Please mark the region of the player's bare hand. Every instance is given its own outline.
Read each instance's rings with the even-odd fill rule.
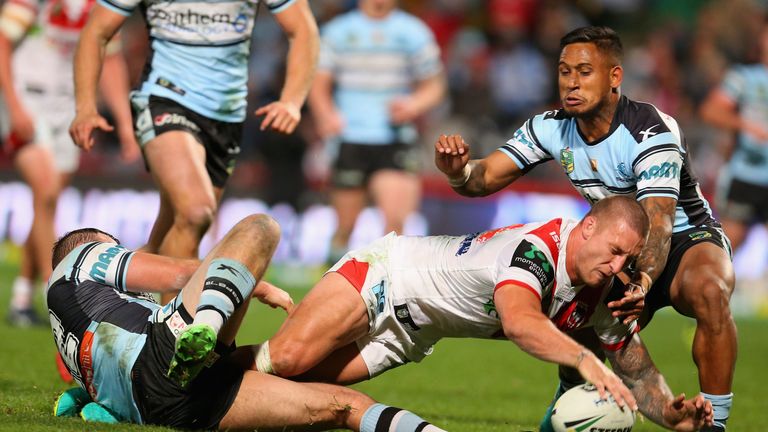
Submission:
[[[622,319],[624,324],[628,324],[639,318],[645,304],[645,298],[647,291],[641,283],[631,282],[626,285],[626,289],[624,293],[624,297],[618,300],[610,302],[606,305],[612,310],[612,316]]]
[[[416,119],[420,113],[415,101],[411,96],[402,96],[393,99],[389,105],[389,111],[391,122],[396,125],[410,122]]]
[[[609,393],[613,398],[620,407],[626,406],[635,411],[639,409],[633,394],[616,374],[612,371],[590,351],[584,350],[584,354],[577,364],[577,368],[584,379],[592,383],[597,389],[600,396],[603,400],[607,400]]]
[[[280,308],[289,313],[293,310],[294,304],[293,300],[287,292],[265,281],[260,281],[254,289],[252,296],[262,303],[274,308]]]
[[[22,143],[26,144],[32,142],[35,137],[35,128],[34,121],[27,111],[21,107],[17,107],[9,110],[10,132]]]
[[[107,132],[110,132],[115,129],[100,115],[95,111],[90,112],[78,112],[75,118],[70,125],[69,133],[75,144],[86,151],[90,151],[95,142],[93,135],[94,129],[100,129]]]
[[[685,399],[685,394],[680,394],[664,406],[662,413],[663,419],[667,427],[677,431],[696,431],[705,426],[711,426],[713,422],[714,413],[710,402],[706,400],[700,395],[688,400]]]
[[[332,109],[327,112],[321,113],[314,113],[316,130],[322,140],[326,140],[340,135],[344,127],[344,121],[342,116],[337,109]]]
[[[464,168],[469,161],[469,146],[460,135],[440,135],[435,144],[435,163],[438,169],[450,178],[455,178],[461,176]]]
[[[275,131],[287,134],[293,133],[301,118],[300,108],[293,103],[280,101],[276,101],[259,108],[255,111],[255,116],[265,116],[260,126],[261,131],[270,128]]]

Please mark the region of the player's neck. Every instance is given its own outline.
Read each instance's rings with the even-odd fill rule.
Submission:
[[[579,222],[571,231],[568,235],[568,238],[565,247],[565,257],[566,255],[565,266],[566,271],[572,286],[581,285],[580,279],[576,271],[576,252],[581,246],[582,226]]]
[[[612,95],[608,101],[591,115],[577,118],[577,122],[579,131],[584,139],[589,143],[594,142],[606,136],[610,131],[611,125],[618,105],[619,97]]]

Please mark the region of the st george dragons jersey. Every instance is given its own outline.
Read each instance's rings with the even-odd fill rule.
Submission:
[[[30,0],[8,0],[4,5],[0,27],[5,35],[12,40],[18,40],[28,31],[31,38],[41,37],[60,54],[70,57],[72,56],[81,31],[84,27],[95,0],[50,0],[46,1]]]
[[[93,242],[79,246],[66,256],[54,270],[46,293],[50,319],[56,345],[68,369],[76,381],[88,391],[93,400],[110,409],[121,419],[139,423],[143,422],[133,398],[131,370],[146,341],[145,329],[152,313],[161,308],[149,296],[127,292],[125,288],[126,275],[133,253],[118,244]]]
[[[524,172],[539,164],[553,159],[558,161],[576,190],[591,203],[612,195],[631,195],[640,200],[650,197],[669,197],[677,200],[673,232],[677,233],[693,227],[719,225],[713,218],[711,210],[692,171],[683,135],[676,121],[650,104],[634,101],[622,96],[619,101],[608,135],[596,142],[587,142],[580,133],[576,119],[559,110],[542,113],[529,119],[499,151],[505,152]]]
[[[542,310],[560,330],[565,332],[592,326],[606,349],[620,349],[637,328],[635,324],[625,325],[611,315],[605,303],[612,284],[595,288],[573,285],[566,271],[566,248],[570,234],[578,222],[556,219],[548,222],[511,226],[461,237],[451,236],[413,237],[389,235],[367,248],[349,253],[356,265],[374,269],[386,268],[381,284],[376,285],[377,280],[369,280],[363,289],[370,289],[377,295],[389,295],[391,299],[381,299],[381,304],[391,304],[397,320],[408,329],[408,337],[419,346],[428,347],[445,337],[499,338],[504,337],[493,294],[500,287],[512,284],[512,289],[528,289],[541,300]],[[349,274],[343,267],[338,272]]]

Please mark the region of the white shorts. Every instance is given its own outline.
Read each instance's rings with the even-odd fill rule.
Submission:
[[[24,106],[35,122],[35,135],[34,144],[47,149],[54,155],[55,165],[59,172],[70,173],[78,170],[80,150],[73,142],[68,133],[69,126],[74,117],[75,109],[71,56],[61,54],[42,37],[33,37],[26,38],[15,52],[13,58],[13,70],[16,88]]]
[[[360,293],[366,305],[368,315],[369,333],[355,342],[372,378],[386,371],[409,362],[418,362],[431,353],[436,340],[425,340],[415,330],[411,330],[415,324],[409,315],[407,305],[398,301],[390,282],[389,261],[388,257],[391,243],[396,236],[393,232],[364,248],[349,252],[327,272],[337,272],[346,278]]]

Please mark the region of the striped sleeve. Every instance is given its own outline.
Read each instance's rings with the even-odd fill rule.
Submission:
[[[142,0],[97,0],[97,4],[98,4],[120,15],[125,16],[129,16],[140,2]]]
[[[266,0],[266,4],[271,13],[275,14],[283,11],[287,9],[297,1],[295,0]]]
[[[628,325],[623,324],[620,319],[612,316],[611,312],[605,304],[601,303],[596,309],[591,320],[594,324],[594,329],[600,341],[603,348],[607,351],[618,351],[626,345],[635,333],[639,331],[639,327],[635,320]]]
[[[83,249],[74,265],[73,274],[73,279],[78,283],[85,280],[90,280],[113,287],[123,292],[127,291],[126,284],[127,270],[134,253],[122,246],[114,243],[102,243],[96,242]]]
[[[409,58],[413,75],[418,80],[424,80],[432,77],[440,73],[443,69],[440,57],[440,50],[431,31],[427,26],[417,19],[413,18],[412,26],[413,28],[409,39],[413,45]]]
[[[633,170],[637,180],[637,193],[636,198],[640,200],[650,197],[666,197],[678,199],[680,191],[680,182],[683,163],[683,156],[678,145],[673,143],[650,146],[639,152],[633,162]],[[660,138],[666,135],[672,135],[671,133],[659,134]]]
[[[545,148],[541,142],[535,128],[535,124],[536,116],[526,121],[514,134],[512,138],[507,141],[505,145],[502,146],[498,149],[508,156],[522,169],[527,169],[539,164],[553,159],[551,155]]]

